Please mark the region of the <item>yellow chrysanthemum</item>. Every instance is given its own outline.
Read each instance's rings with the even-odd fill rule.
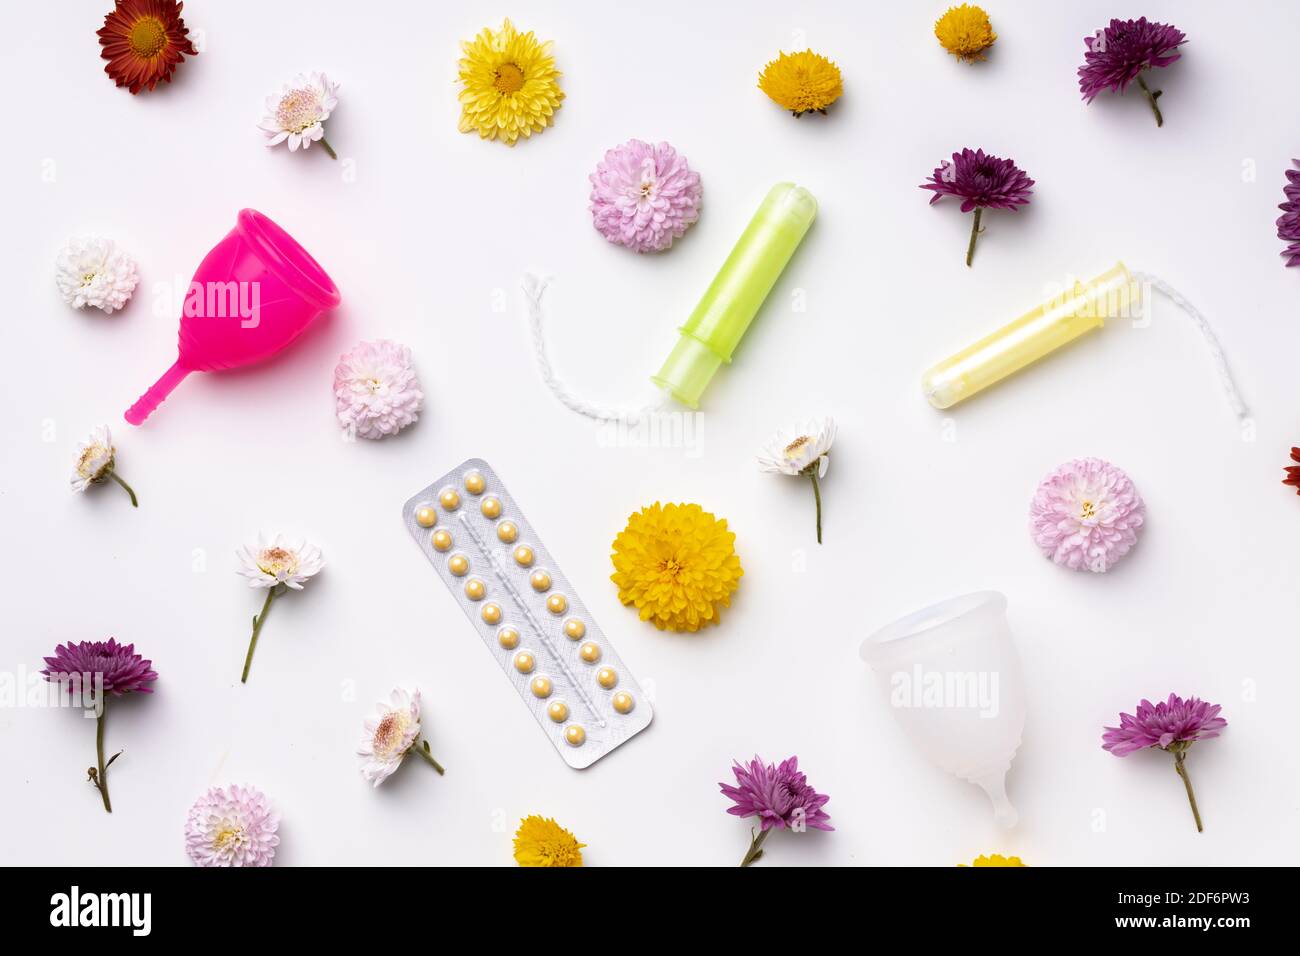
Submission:
[[[579,842],[571,832],[559,826],[554,820],[534,815],[522,819],[514,840],[514,856],[518,864],[525,867],[582,867],[581,849],[586,845]]]
[[[976,858],[970,866],[978,868],[983,867],[1026,867],[1018,856],[1005,857],[999,854],[986,855],[982,855]],[[967,864],[959,864],[959,868],[965,868]]]
[[[944,49],[962,61],[971,63],[985,59],[985,51],[991,47],[997,38],[997,33],[993,32],[988,14],[978,6],[964,4],[950,8],[935,24],[934,32]]]
[[[728,607],[731,593],[736,590],[743,571],[734,549],[735,535],[727,530],[727,523],[695,504],[656,504],[631,515],[626,528],[614,539],[612,559],[616,572],[611,576],[623,605],[635,605],[642,620],[652,621],[659,630],[696,632],[702,626],[719,621],[720,607]]]
[[[463,57],[458,64],[462,89],[459,95],[462,110],[459,126],[461,132],[477,131],[482,139],[498,139],[513,147],[521,135],[526,138],[550,125],[564,97],[557,81],[562,74],[556,70],[550,42],[540,43],[532,32],[520,34],[507,18],[499,32],[486,28],[472,40],[462,42]]]
[[[841,71],[831,60],[810,50],[792,54],[781,53],[776,60],[769,62],[760,75],[758,85],[772,100],[798,117],[806,112],[815,111],[825,114],[827,108],[842,95],[843,89]]]

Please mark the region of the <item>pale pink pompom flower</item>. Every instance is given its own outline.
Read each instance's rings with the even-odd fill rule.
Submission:
[[[227,788],[213,787],[199,797],[190,809],[186,823],[186,850],[192,861],[202,867],[270,867],[280,840],[277,833],[280,817],[270,806],[265,794],[253,787],[233,785]]]
[[[635,139],[608,151],[589,178],[592,185],[590,200],[594,226],[608,241],[642,252],[665,251],[698,219],[702,192],[699,175],[690,168],[685,158],[665,141],[654,145]]]
[[[1083,458],[1064,463],[1044,478],[1033,497],[1030,510],[1030,530],[1035,542],[1043,553],[1057,564],[1076,570],[1106,572],[1134,546],[1145,516],[1144,502],[1127,474],[1116,466],[1098,458]]]
[[[360,342],[341,357],[334,373],[334,389],[338,419],[341,426],[362,438],[377,439],[394,434],[418,420],[424,397],[413,367],[410,348],[391,341]]]

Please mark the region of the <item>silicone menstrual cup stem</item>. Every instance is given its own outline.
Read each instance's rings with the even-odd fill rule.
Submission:
[[[1005,780],[1006,770],[999,770],[972,780],[988,795],[993,807],[995,821],[1004,828],[1013,828],[1018,821],[1018,812],[1011,803],[1006,793]]]
[[[131,425],[140,425],[169,395],[178,384],[188,375],[190,370],[183,367],[179,359],[125,413],[125,420]]]

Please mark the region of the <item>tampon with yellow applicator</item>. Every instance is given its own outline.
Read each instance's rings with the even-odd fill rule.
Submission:
[[[697,409],[700,397],[718,369],[732,360],[732,355],[764,301],[815,219],[818,203],[809,191],[792,183],[778,183],[769,192],[697,306],[679,331],[680,339],[652,381],[686,406]]]
[[[1102,327],[1107,319],[1135,315],[1140,299],[1139,287],[1122,262],[1087,283],[1077,282],[1069,289],[932,367],[922,376],[922,388],[927,399],[935,408],[946,409],[998,382],[1094,329]]]

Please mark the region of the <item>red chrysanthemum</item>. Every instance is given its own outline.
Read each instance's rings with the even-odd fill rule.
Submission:
[[[1297,490],[1297,494],[1300,494],[1300,464],[1288,466],[1284,469],[1287,476],[1282,483],[1285,485],[1294,486]],[[1291,457],[1292,461],[1300,463],[1300,448],[1292,447],[1291,452]]]
[[[133,95],[143,88],[153,90],[159,81],[169,82],[177,64],[183,61],[185,53],[194,57],[198,52],[188,37],[188,29],[180,15],[184,4],[173,0],[116,0],[115,9],[105,17],[104,26],[97,32],[103,49],[102,58],[108,61],[104,70],[120,86],[126,86]]]

